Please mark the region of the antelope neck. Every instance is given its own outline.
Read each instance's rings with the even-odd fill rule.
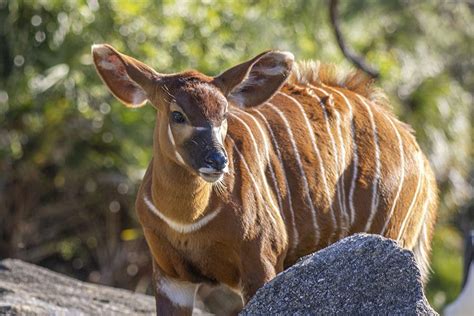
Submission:
[[[169,221],[182,224],[192,224],[199,220],[203,219],[208,213],[213,213],[209,208],[212,190],[212,186],[199,177],[160,153],[157,153],[153,160],[153,164],[151,188],[151,195],[149,198],[151,202],[160,213],[163,220],[169,225]],[[164,220],[164,216],[170,221]]]

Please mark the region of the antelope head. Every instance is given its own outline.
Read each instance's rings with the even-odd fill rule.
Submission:
[[[92,46],[93,61],[101,78],[116,98],[127,106],[133,108],[143,106],[148,100],[158,111],[157,127],[158,133],[158,149],[170,159],[206,181],[212,183],[220,180],[228,170],[228,161],[224,142],[227,132],[227,117],[230,106],[250,107],[258,105],[266,101],[278,90],[288,77],[293,63],[293,57],[291,53],[271,51],[262,53],[250,60],[229,69],[216,77],[210,77],[193,70],[175,74],[161,74],[138,60],[120,53],[111,46],[104,44]]]

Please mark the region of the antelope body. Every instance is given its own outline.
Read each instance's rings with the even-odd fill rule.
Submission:
[[[193,310],[225,314],[238,312],[259,287],[301,257],[357,232],[375,233],[398,240],[403,247],[413,250],[424,279],[427,274],[430,245],[437,209],[437,189],[431,169],[409,128],[394,117],[381,93],[362,74],[355,72],[339,77],[335,68],[315,62],[295,63],[290,53],[272,51],[266,52],[215,77],[209,77],[194,71],[168,75],[159,74],[141,62],[120,53],[108,45],[93,45],[93,57],[98,73],[115,96],[128,106],[137,107],[149,101],[157,110],[157,122],[154,134],[153,155],[137,197],[136,207],[154,262],[157,309],[158,314],[190,314]]]

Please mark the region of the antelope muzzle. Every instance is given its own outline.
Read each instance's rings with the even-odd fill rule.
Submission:
[[[200,169],[199,167],[199,173],[202,178],[206,181],[211,183],[220,180],[223,176],[228,170],[228,160],[226,155],[223,149],[217,148],[213,148],[206,153],[203,160],[204,164]]]

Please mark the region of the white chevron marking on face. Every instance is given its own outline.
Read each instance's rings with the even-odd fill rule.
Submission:
[[[168,130],[167,128],[168,136],[168,137],[172,146],[174,150],[175,156],[179,163],[181,163],[182,165],[186,165],[185,164],[184,160],[181,155],[178,151],[176,147],[176,142],[171,128],[169,124],[168,125]]]

